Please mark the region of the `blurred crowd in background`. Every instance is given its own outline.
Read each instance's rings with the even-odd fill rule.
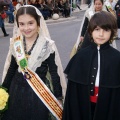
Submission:
[[[14,17],[16,13],[16,12],[20,7],[21,6],[28,4],[28,5],[32,5],[38,8],[42,14],[45,20],[50,19],[48,18],[52,18],[53,14],[57,13],[58,15],[67,18],[65,17],[70,17],[71,7],[72,9],[73,10],[75,6],[80,10],[81,10],[80,6],[80,3],[84,2],[81,0],[77,0],[76,3],[75,1],[76,5],[72,3],[71,2],[71,1],[74,2],[73,0],[0,0],[0,26],[4,34],[4,36],[8,36],[8,35],[5,30],[4,25],[4,21],[7,20],[8,23],[13,24],[14,22]],[[118,28],[120,28],[120,0],[107,0],[103,1],[106,2],[106,1],[110,3],[112,9],[117,16],[118,24]],[[1,17],[1,15],[3,12],[4,11],[6,13],[7,17],[6,17],[7,19],[3,20]],[[88,7],[90,7],[90,6],[93,1],[94,0],[88,0],[87,3],[88,5],[89,3]]]

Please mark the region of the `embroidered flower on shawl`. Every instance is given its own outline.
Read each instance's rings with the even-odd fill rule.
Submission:
[[[48,53],[48,50],[50,52],[48,45],[49,45],[49,41],[46,41],[41,51],[41,53],[38,57],[37,60],[41,59],[42,58],[47,54],[44,53]]]

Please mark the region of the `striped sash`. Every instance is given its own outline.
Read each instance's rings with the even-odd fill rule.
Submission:
[[[107,6],[108,11],[116,17],[116,13],[115,12],[112,8],[110,3],[109,2],[105,2],[106,8]]]
[[[44,83],[38,75],[33,71],[28,68],[27,59],[26,59],[23,47],[22,42],[20,38],[21,37],[18,37],[14,39],[14,48],[16,56],[17,62],[21,70],[24,77],[27,81],[28,83],[39,98],[50,111],[57,119],[57,120],[61,120],[62,118],[62,109],[63,109],[61,104],[60,104],[56,98],[46,85]]]

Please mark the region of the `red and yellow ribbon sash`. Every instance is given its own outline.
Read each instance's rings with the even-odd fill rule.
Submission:
[[[62,106],[58,101],[51,91],[49,89],[44,83],[38,75],[33,71],[28,68],[28,66],[27,59],[26,59],[23,47],[21,38],[19,37],[18,37],[14,39],[14,48],[16,56],[16,59],[19,66],[25,79],[26,79],[28,83],[36,94],[45,105],[50,111],[57,119],[57,120],[61,120],[62,118],[62,110],[63,110]]]

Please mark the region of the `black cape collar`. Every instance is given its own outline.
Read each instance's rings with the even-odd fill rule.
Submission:
[[[72,81],[86,85],[90,84],[89,83],[89,78],[91,66],[91,64],[93,60],[94,55],[97,54],[97,44],[93,42],[92,41],[91,45],[81,50],[71,59],[66,68],[64,72],[66,75],[67,73],[67,78]],[[105,42],[107,43],[101,45],[100,47],[100,51],[110,48],[109,42]]]
[[[100,50],[103,50],[108,48],[109,47],[110,47],[109,41],[101,45],[100,46]],[[93,43],[92,41],[91,46],[93,49],[97,49],[97,45],[94,41]]]

